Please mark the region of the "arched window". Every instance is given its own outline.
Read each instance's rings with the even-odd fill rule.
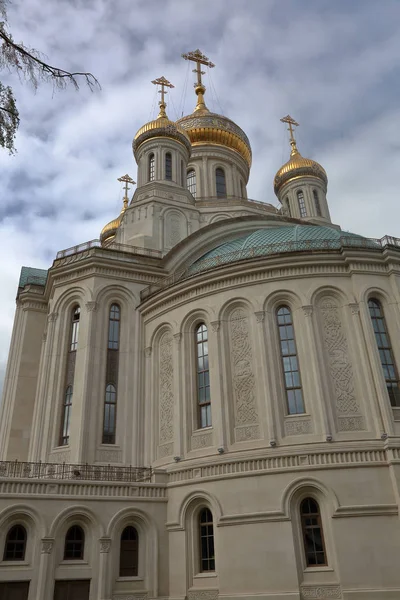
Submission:
[[[172,181],[172,157],[171,153],[167,152],[165,156],[165,179],[171,181]]]
[[[246,198],[245,187],[242,179],[240,179],[240,184],[241,196],[242,198]]]
[[[21,525],[16,525],[11,527],[7,534],[5,544],[3,558],[4,561],[22,561],[25,559],[25,555],[27,538],[27,534],[25,528]]]
[[[111,349],[118,350],[119,346],[119,337],[120,315],[120,307],[116,304],[112,304],[110,308],[109,319],[109,327],[108,344],[108,348]]]
[[[313,189],[313,194],[315,209],[317,217],[318,216],[322,216],[321,205],[320,207],[320,202],[317,190]]]
[[[70,427],[70,423],[72,406],[73,390],[73,386],[70,385],[66,388],[63,405],[63,410],[61,422],[62,426],[61,428],[60,445],[69,445]]]
[[[307,567],[323,566],[327,566],[326,554],[319,505],[313,498],[306,498],[301,502],[300,509],[301,523],[306,563]]]
[[[287,213],[290,218],[292,216],[291,213],[290,203],[288,197],[286,197],[285,202]]]
[[[393,354],[390,340],[382,307],[380,303],[377,299],[369,299],[368,305],[372,322],[382,367],[391,405],[395,407],[400,407],[400,381]]]
[[[79,525],[74,525],[68,529],[65,539],[64,554],[64,560],[83,560],[84,556],[84,549],[85,537],[83,529]]]
[[[197,366],[197,392],[199,412],[199,419],[198,417],[199,428],[202,428],[211,426],[211,408],[210,385],[209,363],[208,348],[208,333],[206,325],[203,323],[198,325],[195,331],[196,354]]]
[[[226,184],[225,173],[223,169],[221,168],[217,168],[215,173],[216,181],[216,193],[217,197],[225,198],[226,196]]]
[[[307,213],[305,203],[304,194],[302,190],[299,190],[297,193],[298,205],[299,205],[300,217],[303,218],[307,216]]]
[[[190,169],[187,173],[187,188],[194,198],[196,198],[197,189],[196,188],[196,173],[194,169]]]
[[[150,182],[154,180],[155,178],[155,157],[154,153],[153,153],[149,155],[148,162],[148,181]]]
[[[277,309],[276,315],[279,334],[280,348],[285,388],[286,390],[288,414],[297,414],[304,413],[304,405],[297,354],[292,317],[289,307],[282,306]]]
[[[200,551],[200,572],[215,571],[215,557],[214,544],[213,521],[212,512],[207,508],[203,508],[199,515],[199,529]]]
[[[138,576],[138,548],[139,540],[138,533],[135,527],[131,526],[126,526],[121,535],[120,546],[120,561],[119,574],[121,577]]]
[[[80,307],[78,306],[74,308],[72,316],[71,342],[70,343],[70,351],[76,351],[77,349],[78,337],[79,332],[80,312]]]
[[[104,415],[103,430],[102,443],[107,444],[115,444],[116,422],[116,401],[117,395],[115,386],[112,384],[107,384],[105,394],[104,411]]]

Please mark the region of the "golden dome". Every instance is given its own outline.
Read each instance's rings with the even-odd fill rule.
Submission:
[[[114,239],[119,226],[120,226],[124,214],[128,205],[128,199],[126,196],[124,199],[124,205],[119,216],[111,221],[102,228],[100,235],[100,241],[102,246],[110,244]]]
[[[176,123],[168,119],[167,115],[162,109],[158,117],[158,118],[142,126],[135,135],[133,142],[133,151],[135,156],[141,144],[151,138],[166,137],[177,140],[183,144],[190,153],[191,151],[191,145],[189,137],[185,130]]]
[[[299,177],[316,177],[322,180],[326,187],[328,180],[327,175],[323,167],[317,162],[311,159],[305,158],[298,152],[295,142],[292,146],[291,155],[289,161],[284,164],[277,172],[274,179],[274,189],[276,196],[284,184],[293,179]]]

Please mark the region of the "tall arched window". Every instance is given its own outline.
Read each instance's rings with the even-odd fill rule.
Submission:
[[[22,561],[25,559],[25,555],[27,538],[27,534],[25,528],[21,525],[15,525],[10,528],[7,534],[4,548],[3,559],[5,561]]]
[[[77,349],[79,329],[80,315],[80,306],[76,306],[73,311],[72,322],[71,341],[70,346],[70,351],[76,351]]]
[[[112,304],[110,308],[109,319],[109,327],[108,344],[108,348],[111,349],[118,350],[119,346],[119,337],[120,315],[120,307],[116,304]]]
[[[194,169],[189,169],[187,173],[187,188],[194,198],[196,198],[197,189],[196,188],[196,173]]]
[[[400,407],[400,384],[399,377],[394,358],[389,335],[382,307],[378,300],[371,298],[368,302],[369,309],[374,331],[382,367],[391,405],[395,407]]]
[[[149,155],[148,162],[148,181],[150,182],[154,180],[155,176],[155,157],[154,153],[153,153]]]
[[[301,503],[300,508],[301,526],[302,530],[305,556],[307,567],[326,566],[327,562],[322,525],[319,506],[317,502],[312,498],[305,498]]]
[[[165,179],[171,181],[172,181],[172,157],[171,153],[167,152],[165,156]]]
[[[217,168],[215,172],[216,182],[216,193],[217,197],[220,197],[225,198],[226,196],[226,182],[225,173],[223,169],[221,168]]]
[[[138,551],[139,537],[136,528],[132,526],[126,526],[121,535],[120,546],[120,562],[119,573],[120,577],[138,576]]]
[[[202,572],[215,571],[215,557],[214,544],[213,521],[212,512],[207,508],[203,508],[199,514],[199,530],[200,552],[200,571]]]
[[[70,427],[70,423],[72,406],[73,390],[73,386],[69,385],[65,392],[63,407],[63,411],[61,423],[62,423],[61,434],[60,445],[69,445]]]
[[[316,189],[313,189],[313,194],[315,209],[317,217],[318,216],[322,216],[322,213],[318,193]]]
[[[211,408],[210,385],[209,363],[208,348],[208,333],[206,325],[203,323],[198,325],[195,331],[196,354],[197,366],[197,392],[199,416],[198,419],[199,428],[202,428],[211,426]]]
[[[288,306],[282,306],[277,309],[276,315],[279,334],[280,348],[285,388],[286,390],[288,414],[297,414],[304,413],[304,406],[297,352],[294,334],[294,330],[291,312]]]
[[[307,213],[305,203],[304,194],[302,190],[299,190],[297,193],[298,205],[299,205],[300,217],[303,218],[307,216]]]
[[[115,386],[112,384],[107,384],[105,393],[104,412],[104,417],[103,432],[102,443],[107,444],[115,444],[116,420],[116,399],[117,395]]]
[[[83,529],[79,525],[74,525],[68,529],[65,539],[64,554],[64,560],[83,560],[84,556],[84,551],[85,537]]]

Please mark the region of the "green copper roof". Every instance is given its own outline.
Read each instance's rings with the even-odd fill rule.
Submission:
[[[189,270],[191,275],[217,266],[251,258],[265,256],[278,253],[287,252],[339,249],[344,246],[378,248],[378,244],[364,237],[329,227],[309,225],[293,225],[288,226],[274,227],[260,229],[224,243],[205,254],[192,265]]]
[[[22,289],[25,285],[30,284],[45,286],[47,278],[47,270],[40,269],[22,266],[21,271],[18,287]]]

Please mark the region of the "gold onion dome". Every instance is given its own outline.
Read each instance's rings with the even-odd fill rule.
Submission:
[[[244,159],[250,168],[252,160],[252,153],[249,139],[240,127],[227,117],[209,111],[204,102],[204,97],[205,87],[199,84],[195,89],[198,98],[197,105],[193,113],[187,116],[180,118],[177,122],[187,133],[193,146],[213,144],[225,146],[239,153]]]
[[[105,225],[101,231],[100,236],[100,241],[102,246],[108,246],[114,239],[117,231],[122,221],[124,214],[127,209],[129,201],[128,198],[128,190],[130,189],[127,184],[135,184],[132,178],[127,174],[117,179],[118,181],[125,184],[123,203],[122,209],[118,217],[114,219]]]

